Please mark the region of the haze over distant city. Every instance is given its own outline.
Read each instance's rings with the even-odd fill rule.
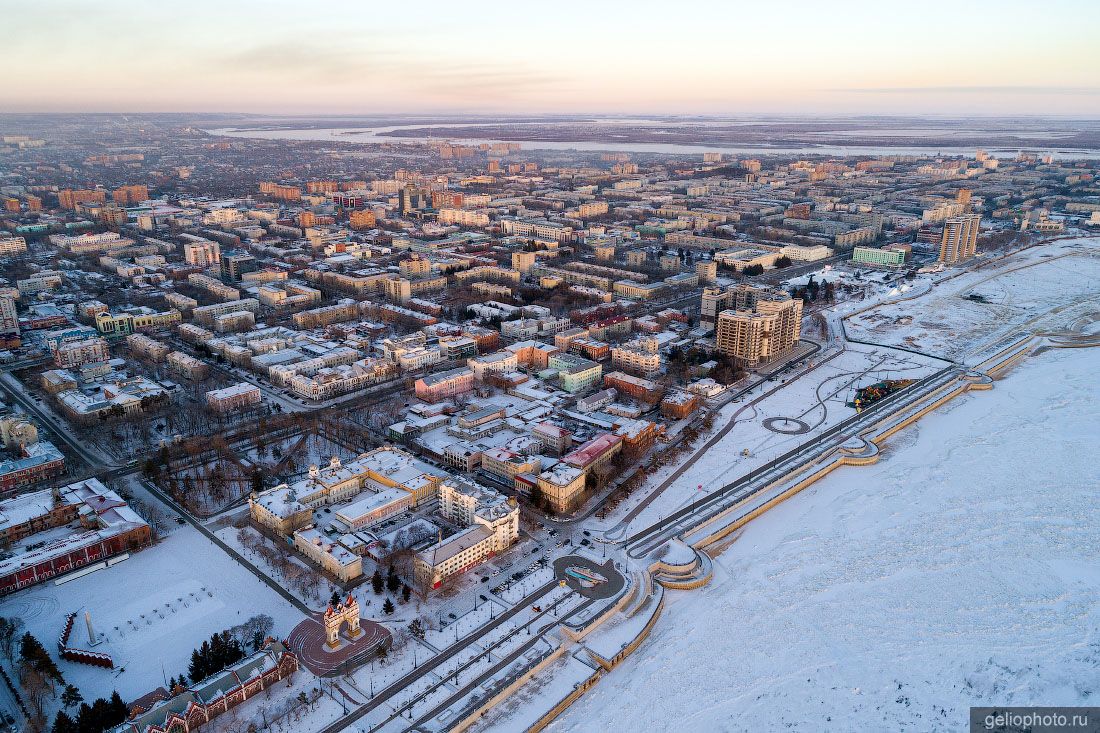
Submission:
[[[1053,0],[1039,8],[1029,3],[878,3],[869,1],[736,3],[707,2],[561,2],[528,6],[489,0],[462,3],[238,2],[144,3],[22,2],[3,0],[0,5],[10,30],[0,48],[0,63],[8,72],[0,91],[0,107],[10,112],[91,111],[115,112],[222,111],[258,113],[361,114],[400,112],[734,114],[797,113],[1100,115],[1100,48],[1100,4],[1083,0]]]

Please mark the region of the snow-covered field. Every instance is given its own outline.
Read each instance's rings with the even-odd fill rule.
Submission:
[[[56,587],[51,581],[20,592],[0,602],[0,616],[21,618],[31,632],[53,653],[68,612],[79,613],[70,644],[86,649],[88,638],[83,612],[90,611],[94,630],[107,638],[94,650],[111,654],[117,668],[108,670],[62,661],[58,663],[67,682],[77,685],[86,699],[109,696],[116,689],[125,700],[131,700],[163,684],[164,678],[186,673],[191,651],[214,633],[241,623],[256,614],[264,613],[275,619],[274,634],[283,637],[303,618],[298,611],[192,527],[179,527],[157,545],[135,553],[126,561]]]
[[[1073,320],[1073,309],[1061,310],[1065,306],[1096,297],[1100,290],[1100,239],[1084,238],[1051,243],[1016,255],[995,266],[943,280],[925,297],[878,307],[849,319],[846,331],[851,338],[911,348],[957,359],[972,350],[1022,328],[1051,327]],[[970,300],[969,295],[981,296],[985,302]],[[1056,308],[1060,311],[1051,318],[1044,317]]]
[[[851,344],[847,350],[794,380],[777,392],[754,405],[749,404],[754,397],[781,384],[766,382],[738,403],[731,403],[722,408],[715,421],[715,431],[723,427],[736,415],[736,425],[724,438],[697,461],[630,523],[631,531],[644,527],[722,487],[739,476],[810,440],[856,412],[845,404],[853,398],[855,389],[885,379],[920,379],[945,367],[946,362],[892,349]],[[640,490],[618,507],[604,526],[614,526],[654,488],[668,478],[683,461],[677,461],[649,475],[646,490]],[[768,427],[769,419],[788,418],[799,421],[806,432],[799,434],[776,432]],[[704,438],[696,442],[695,450],[706,443]]]
[[[614,730],[961,730],[970,705],[1094,705],[1100,664],[1100,512],[1100,394],[1096,381],[1100,350],[1050,351],[1023,363],[992,391],[964,397],[895,437],[874,467],[842,469],[750,524],[734,545],[716,560],[715,580],[702,590],[673,594],[649,640],[549,727],[557,733]]]

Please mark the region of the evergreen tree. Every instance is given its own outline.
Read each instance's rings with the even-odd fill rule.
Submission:
[[[376,595],[381,595],[383,588],[383,579],[381,573],[376,569],[371,579],[372,589]]]
[[[206,677],[206,659],[209,654],[209,646],[208,642],[203,642],[202,646],[192,652],[191,659],[188,669],[188,674],[190,678],[197,681]]]
[[[529,498],[530,504],[536,508],[543,509],[546,504],[546,497],[542,489],[537,485],[531,487]]]
[[[341,600],[341,595],[338,590],[334,590],[330,599],[329,604],[334,607],[340,604]]]
[[[59,683],[65,683],[60,671],[41,643],[32,635],[28,632],[23,635],[20,645],[20,654],[22,661],[33,667],[41,673]]]
[[[68,684],[63,691],[60,699],[63,705],[67,709],[78,705],[83,702],[83,698],[77,687],[71,684]]]
[[[401,597],[403,602],[405,603],[409,602],[411,595],[411,589],[407,584],[403,584],[401,590]]]
[[[95,709],[86,703],[82,703],[80,707],[76,722],[78,730],[93,733],[103,730],[99,722],[98,715]],[[96,700],[97,704],[103,700]]]
[[[393,614],[395,607],[391,599],[387,598],[383,606],[383,612],[387,615]]]
[[[76,722],[68,715],[63,711],[59,711],[54,721],[52,728],[52,733],[79,733]]]
[[[220,634],[216,633],[210,638],[208,662],[207,665],[208,675],[216,672],[225,667],[225,661],[228,656],[226,648],[225,640]]]
[[[112,728],[124,722],[129,717],[129,708],[116,690],[112,694],[111,698],[108,702],[108,710],[109,714],[105,726],[106,730]]]
[[[396,593],[399,589],[401,585],[401,581],[395,573],[388,575],[386,583],[387,590],[391,593]]]

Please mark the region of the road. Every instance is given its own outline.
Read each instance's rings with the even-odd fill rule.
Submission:
[[[151,494],[174,511],[187,522],[253,574],[260,580],[307,616],[313,612],[307,605],[269,577],[218,537],[188,512],[150,482],[142,479],[142,486]]]
[[[40,405],[24,391],[22,386],[10,371],[4,371],[0,376],[0,383],[12,401],[19,405],[27,414],[35,418],[38,423],[47,427],[92,469],[117,466],[118,464],[109,460],[75,437],[62,419],[55,416],[52,411]]]
[[[374,698],[323,729],[318,733],[339,733],[367,715],[384,703],[391,697],[449,660],[473,643],[515,616],[532,602],[543,596],[559,584],[556,579],[545,584],[487,624],[480,627],[457,643],[449,646],[440,653],[432,657],[376,694]],[[401,707],[390,719],[396,718],[405,707]],[[426,692],[409,703],[414,705],[416,700],[423,696]]]
[[[810,373],[843,353],[843,349],[822,359],[800,372],[791,380],[779,384],[763,393],[737,410],[720,430],[635,507],[628,512],[620,523],[606,532],[605,537],[619,539],[632,521],[697,462],[728,435],[736,425],[739,418],[743,412],[786,387],[792,382]],[[738,399],[770,378],[770,373],[734,395],[733,399]]]
[[[839,444],[865,427],[879,420],[886,410],[906,404],[949,382],[964,370],[960,367],[952,365],[884,398],[825,431],[820,435],[709,494],[705,497],[626,538],[622,543],[631,557],[642,557],[659,545],[682,531],[698,524],[756,493],[778,478],[796,469],[829,448]]]

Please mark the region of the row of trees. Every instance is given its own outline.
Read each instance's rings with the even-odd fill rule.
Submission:
[[[264,536],[242,526],[237,533],[237,540],[251,557],[259,556],[268,566],[273,574],[280,578],[285,587],[298,593],[301,597],[320,602],[323,597],[318,590],[319,586],[316,573],[294,561],[292,552],[285,542],[269,542]]]
[[[197,682],[221,671],[227,667],[239,661],[245,657],[245,650],[242,644],[228,629],[214,634],[197,649],[192,652],[188,673],[190,680]],[[186,685],[186,678],[181,678],[178,683]]]
[[[52,728],[52,733],[102,733],[115,727],[124,722],[129,716],[129,709],[116,690],[109,699],[97,698],[91,705],[84,703],[75,687],[69,686],[62,697],[62,701],[66,708],[58,712]],[[67,709],[80,702],[79,709],[75,717],[70,716]]]
[[[56,664],[39,641],[27,631],[20,639],[20,657],[17,670],[20,685],[30,709],[33,727],[39,731],[45,726],[45,709],[47,701],[54,698],[57,693],[58,685],[64,685],[63,676]]]

